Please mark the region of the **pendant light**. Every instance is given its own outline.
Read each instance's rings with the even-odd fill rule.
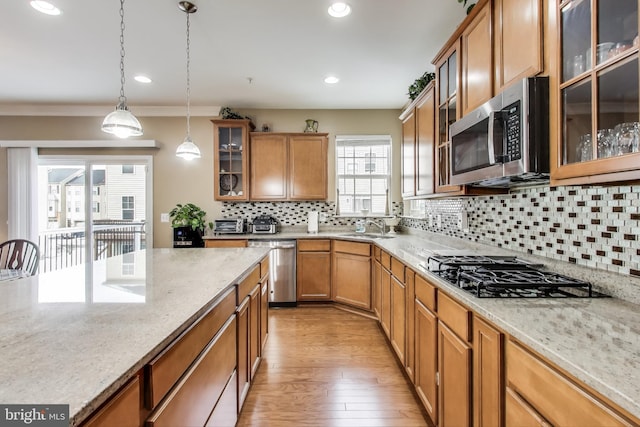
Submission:
[[[124,43],[124,0],[120,0],[120,15],[121,19],[120,30],[120,63],[121,85],[119,101],[115,111],[112,112],[106,116],[102,124],[102,131],[115,135],[120,138],[127,138],[131,136],[139,136],[143,134],[143,130],[138,120],[129,110],[126,104],[126,97],[124,93],[125,78],[124,67],[124,58],[125,54]]]
[[[197,5],[187,1],[182,1],[178,3],[179,8],[186,13],[186,68],[187,72],[186,89],[187,108],[186,112],[187,134],[184,140],[178,147],[176,151],[176,156],[188,160],[196,159],[201,157],[200,151],[197,145],[192,140],[190,133],[190,14],[197,12]]]

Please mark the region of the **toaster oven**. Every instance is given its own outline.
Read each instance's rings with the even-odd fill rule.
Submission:
[[[215,234],[242,234],[246,233],[246,220],[242,218],[230,218],[226,219],[220,219],[214,220],[214,228],[213,230]]]

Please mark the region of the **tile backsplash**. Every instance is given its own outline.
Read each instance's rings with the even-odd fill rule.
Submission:
[[[330,202],[319,201],[315,202],[223,202],[222,213],[222,218],[244,218],[250,221],[257,216],[263,214],[271,215],[277,218],[282,226],[302,226],[307,224],[308,211],[316,211],[327,214],[327,220],[320,223],[320,226],[338,227],[347,226],[354,226],[356,221],[361,218],[344,215],[340,216],[335,216],[335,202]],[[394,202],[392,205],[392,215],[402,215],[402,203]]]
[[[563,187],[553,188],[546,186],[514,190],[508,195],[474,197],[454,199],[424,200],[417,210],[412,208],[411,215],[424,218],[403,218],[401,226],[421,229],[482,243],[627,275],[640,276],[640,184],[602,187]],[[459,229],[459,217],[464,210],[468,216],[468,231]]]

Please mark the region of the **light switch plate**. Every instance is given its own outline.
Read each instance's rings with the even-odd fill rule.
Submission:
[[[170,220],[169,213],[161,213],[160,217],[160,221],[166,223],[170,222]]]

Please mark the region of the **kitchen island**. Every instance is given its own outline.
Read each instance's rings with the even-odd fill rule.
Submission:
[[[70,404],[70,425],[79,424],[171,342],[208,310],[215,300],[264,258],[269,249],[252,248],[248,249],[149,249],[113,257],[83,265],[4,283],[0,287],[0,384],[0,402],[7,404]]]

